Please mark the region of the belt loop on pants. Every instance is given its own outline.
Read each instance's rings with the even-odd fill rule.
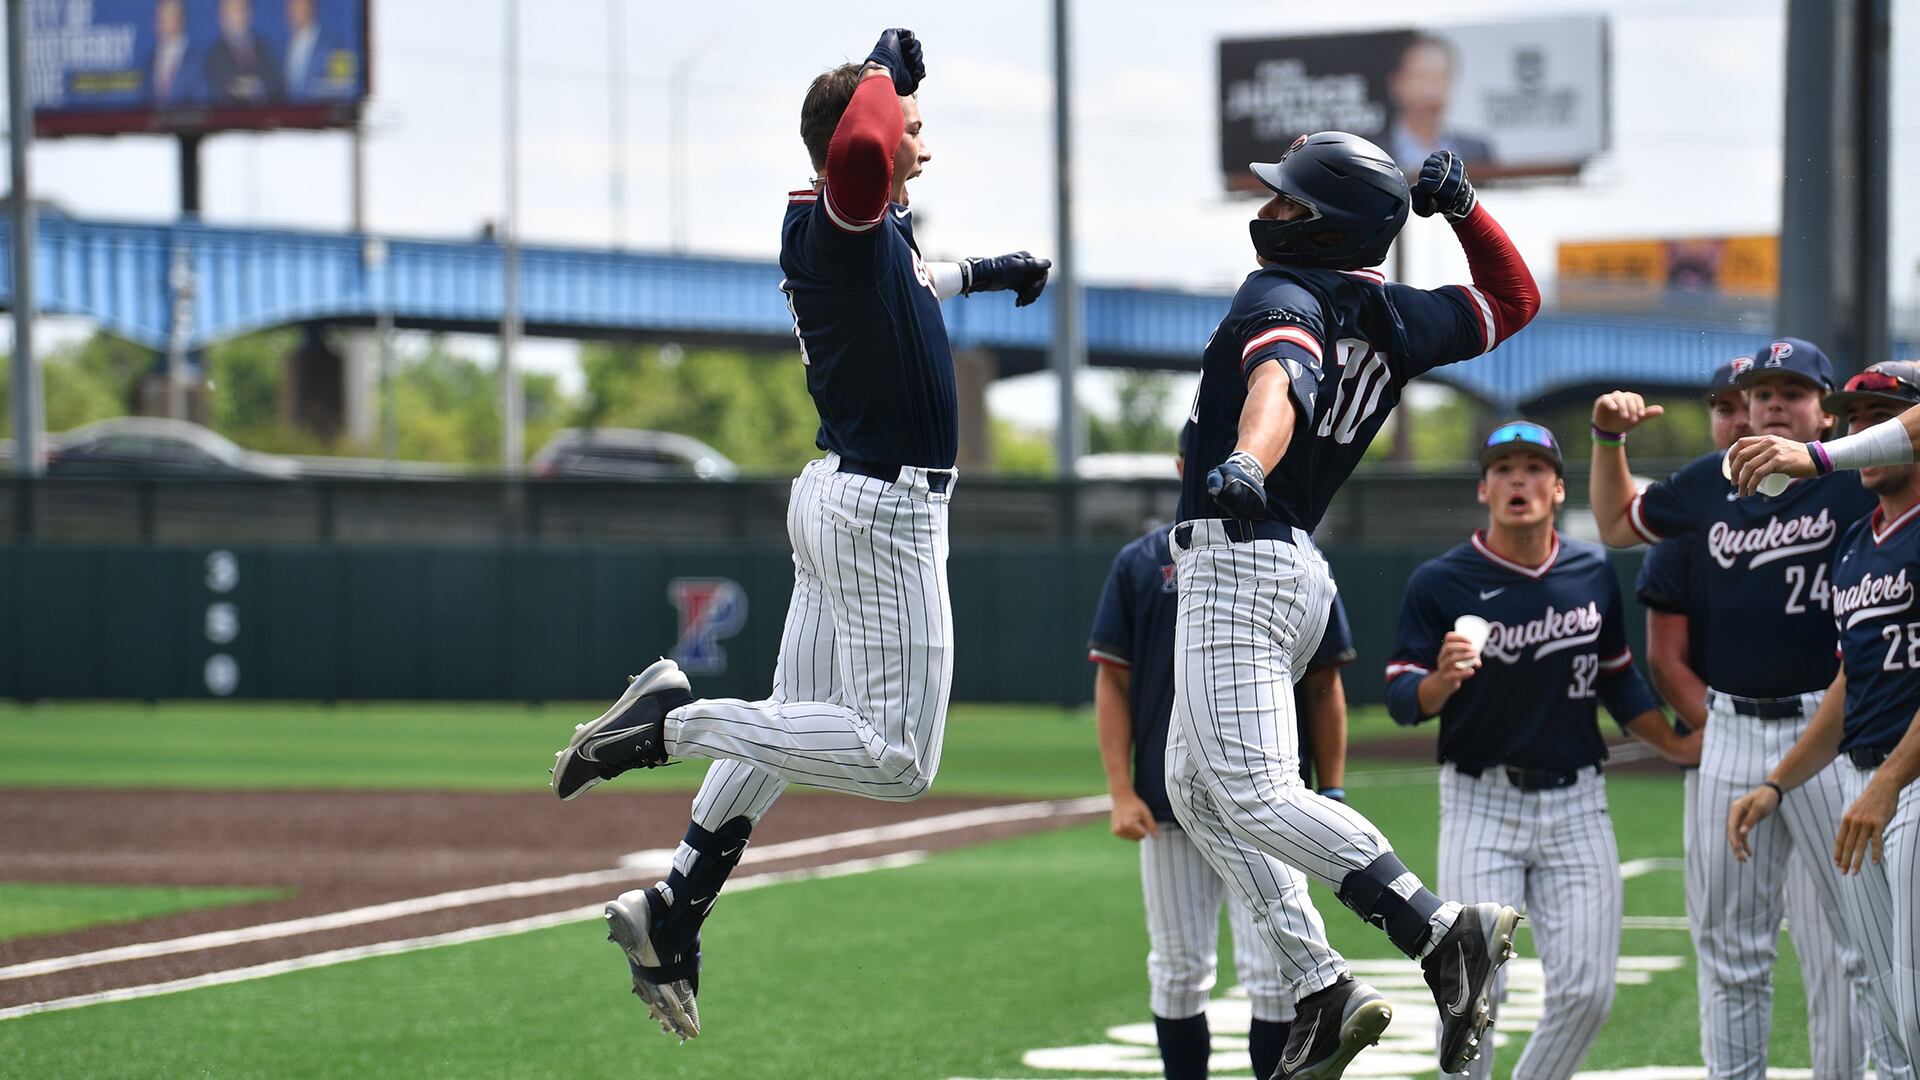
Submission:
[[[1709,704],[1717,697],[1732,713],[1765,721],[1801,720],[1806,716],[1806,708],[1801,695],[1776,698],[1750,698],[1710,689]]]

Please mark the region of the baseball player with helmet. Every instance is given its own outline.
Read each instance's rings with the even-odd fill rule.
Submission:
[[[1559,535],[1554,516],[1565,500],[1564,463],[1559,444],[1544,426],[1522,421],[1496,427],[1482,449],[1478,501],[1488,509],[1486,529],[1415,571],[1405,589],[1393,659],[1387,668],[1389,710],[1396,722],[1409,727],[1439,716],[1440,800],[1439,881],[1446,895],[1523,907],[1531,921],[1545,975],[1545,1001],[1540,1022],[1512,1072],[1526,1078],[1571,1078],[1596,1040],[1613,1004],[1623,913],[1623,886],[1602,771],[1607,752],[1597,721],[1598,701],[1624,729],[1682,765],[1698,761],[1700,738],[1676,734],[1632,661],[1618,581],[1603,548]],[[1493,1054],[1485,1052],[1465,1072],[1476,1079],[1491,1076]]]
[[[1835,766],[1809,779],[1783,806],[1779,822],[1756,830],[1752,843],[1763,855],[1742,865],[1726,847],[1708,842],[1734,800],[1765,778],[1805,729],[1834,674],[1829,558],[1842,531],[1869,512],[1874,499],[1849,475],[1794,484],[1776,497],[1741,497],[1723,471],[1723,454],[1711,453],[1636,494],[1624,448],[1630,430],[1663,411],[1632,392],[1614,391],[1595,401],[1590,496],[1602,539],[1616,547],[1681,537],[1698,546],[1709,624],[1739,630],[1705,636],[1699,661],[1710,675],[1705,700],[1705,727],[1687,862],[1688,910],[1699,966],[1703,1058],[1711,1077],[1760,1077],[1767,1071],[1774,958],[1791,851],[1830,851],[1844,805],[1840,770]],[[1817,345],[1782,337],[1737,369],[1736,383],[1747,392],[1752,428],[1803,442],[1817,437],[1829,423],[1820,400],[1833,386],[1831,363]],[[1858,995],[1887,980],[1885,964],[1861,938],[1865,928],[1839,925],[1843,947],[1803,962],[1834,965],[1825,978],[1851,978]],[[1893,1013],[1880,1009],[1866,1031],[1881,1075],[1908,1075],[1906,1057],[1886,1039]],[[1841,879],[1828,862],[1810,858],[1799,865],[1814,874],[1827,910],[1844,910]]]
[[[1711,579],[1699,563],[1706,558],[1704,546],[1685,536],[1649,547],[1635,587],[1646,612],[1648,667],[1652,684],[1680,719],[1682,731],[1704,730],[1708,685],[1714,676],[1704,666],[1714,605],[1704,593]],[[1806,864],[1824,854],[1794,849],[1783,881],[1784,909],[1798,955],[1809,960],[1800,966],[1806,998],[1810,1056],[1814,1074],[1821,1077],[1856,1078],[1864,1075],[1867,1026],[1856,1017],[1854,980],[1831,959],[1849,955],[1834,927],[1841,914],[1825,907],[1815,876],[1820,869]],[[1738,374],[1752,364],[1751,357],[1721,365],[1713,374],[1706,393],[1713,446],[1723,451],[1751,432],[1745,392],[1738,386]],[[1683,850],[1691,852],[1697,843],[1719,844],[1718,830],[1697,836],[1698,770],[1684,772]],[[1852,957],[1853,973],[1859,971],[1857,954]]]
[[[1910,464],[1864,466],[1859,479],[1878,499],[1873,512],[1846,531],[1831,558],[1832,611],[1842,663],[1812,723],[1762,782],[1731,807],[1726,824],[1731,850],[1749,864],[1768,855],[1755,840],[1774,811],[1786,812],[1800,788],[1837,767],[1843,780],[1844,813],[1831,849],[1833,863],[1846,875],[1842,896],[1848,924],[1865,928],[1866,952],[1892,958],[1878,973],[1879,1006],[1894,1009],[1893,1033],[1910,1061],[1920,1054],[1920,790],[1913,782],[1920,774],[1920,637],[1914,577],[1920,570],[1920,471]],[[1907,361],[1872,365],[1826,399],[1828,410],[1846,417],[1854,433],[1870,432],[1920,403],[1920,366]],[[1877,1072],[1889,1075],[1876,1043]]]
[[[1311,533],[1412,379],[1435,366],[1479,355],[1520,330],[1538,309],[1539,292],[1522,258],[1476,196],[1457,155],[1432,154],[1412,188],[1384,150],[1350,133],[1324,132],[1298,138],[1279,162],[1250,166],[1273,194],[1250,227],[1261,268],[1247,278],[1208,343],[1187,431],[1188,463],[1171,548],[1178,572],[1174,721],[1167,744],[1167,792],[1179,825],[1249,907],[1273,948],[1298,1010],[1277,1076],[1331,1079],[1386,1029],[1392,1009],[1378,993],[1353,979],[1306,894],[1308,875],[1337,890],[1340,900],[1420,962],[1443,1018],[1438,1059],[1444,1071],[1457,1072],[1480,1050],[1489,1025],[1494,973],[1509,955],[1518,912],[1503,904],[1445,902],[1421,885],[1364,815],[1301,784],[1292,686],[1321,641],[1334,587]],[[1474,284],[1423,290],[1386,282],[1376,271],[1410,208],[1449,220],[1468,260]]]
[[[686,676],[668,659],[649,666],[603,716],[578,728],[553,769],[553,789],[564,800],[627,770],[692,758],[712,760],[667,878],[654,887],[625,893],[605,907],[610,936],[627,954],[635,992],[668,1031],[688,1039],[700,1031],[696,1002],[700,929],[755,824],[792,781],[879,799],[912,800],[929,789],[940,758],[953,661],[946,556],[957,437],[954,371],[940,303],[955,294],[1010,289],[1024,306],[1044,289],[1049,263],[1026,254],[928,264],[917,249],[905,185],[930,161],[915,93],[925,74],[921,45],[909,30],[883,32],[865,63],[832,69],[814,80],[801,109],[801,130],[816,176],[814,185],[788,195],[780,259],[807,384],[822,420],[816,441],[828,455],[808,464],[794,484],[787,515],[796,575],[770,696],[765,700],[695,699]]]
[[[1101,754],[1113,803],[1112,830],[1117,837],[1141,842],[1141,872],[1149,940],[1150,1002],[1167,1080],[1205,1080],[1211,1053],[1211,1034],[1205,1009],[1216,974],[1220,909],[1227,899],[1238,977],[1248,992],[1252,1010],[1249,1049],[1256,1077],[1275,1076],[1287,1040],[1294,1007],[1272,952],[1242,900],[1226,895],[1226,884],[1176,822],[1165,789],[1164,756],[1174,697],[1175,569],[1164,525],[1132,541],[1117,554],[1098,606],[1089,643],[1089,659],[1096,663],[1095,704]],[[1336,595],[1324,636],[1295,691],[1302,782],[1312,787],[1317,770],[1322,797],[1342,799],[1347,708],[1339,670],[1355,656],[1345,611]]]

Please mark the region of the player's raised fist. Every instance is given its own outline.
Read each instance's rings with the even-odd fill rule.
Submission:
[[[1597,397],[1593,408],[1592,423],[1599,430],[1615,434],[1622,434],[1633,429],[1645,421],[1663,414],[1664,406],[1647,404],[1640,394],[1627,391],[1614,391]]]
[[[1207,473],[1206,484],[1207,492],[1223,510],[1235,519],[1248,520],[1264,518],[1267,514],[1264,469],[1252,455],[1244,451],[1235,451],[1221,464]]]
[[[914,94],[925,76],[922,46],[912,31],[901,28],[892,28],[883,32],[865,61],[886,68],[890,74],[897,94],[903,97]]]
[[[1037,258],[1025,250],[990,258],[970,258],[965,260],[966,282],[962,292],[966,294],[987,291],[1016,291],[1015,306],[1022,307],[1031,304],[1038,298],[1047,283],[1051,264],[1049,259]]]
[[[1429,155],[1410,190],[1412,211],[1424,218],[1437,212],[1455,223],[1470,215],[1476,201],[1475,190],[1467,177],[1464,161],[1452,151],[1440,150]]]

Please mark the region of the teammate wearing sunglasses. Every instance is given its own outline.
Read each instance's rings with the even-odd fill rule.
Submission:
[[[1598,702],[1628,731],[1679,764],[1698,762],[1700,736],[1676,734],[1632,661],[1618,581],[1603,547],[1561,537],[1553,520],[1566,495],[1562,451],[1547,428],[1518,421],[1497,428],[1483,445],[1478,500],[1488,511],[1486,528],[1416,571],[1406,586],[1392,663],[1387,667],[1389,711],[1402,726],[1440,718],[1441,803],[1439,891],[1467,902],[1491,901],[1526,909],[1545,973],[1546,997],[1540,1023],[1513,1069],[1515,1077],[1572,1077],[1598,1036],[1612,1005],[1622,923],[1622,880],[1601,767],[1607,753],[1597,719]],[[1491,1076],[1490,1050],[1467,1066],[1466,1076]],[[1486,626],[1484,643],[1462,629],[1463,618]],[[1495,1001],[1504,993],[1504,972],[1496,984]]]
[[[1595,401],[1590,490],[1595,519],[1604,542],[1620,547],[1666,540],[1696,545],[1705,577],[1706,619],[1738,631],[1708,635],[1701,661],[1709,673],[1703,745],[1691,829],[1702,840],[1723,825],[1734,800],[1764,780],[1808,726],[1837,667],[1831,611],[1830,560],[1841,533],[1872,510],[1874,499],[1852,475],[1801,481],[1773,497],[1742,497],[1722,472],[1723,454],[1710,453],[1636,494],[1624,449],[1630,430],[1663,411],[1630,391],[1614,391]],[[1819,771],[1782,801],[1777,820],[1761,824],[1748,838],[1756,855],[1741,863],[1725,845],[1701,842],[1687,851],[1687,901],[1698,965],[1703,1057],[1712,1078],[1766,1076],[1774,966],[1789,856],[1797,849],[1817,856],[1833,850],[1846,800],[1838,766]],[[1834,389],[1831,362],[1817,346],[1801,339],[1781,337],[1736,369],[1736,384],[1746,391],[1753,429],[1800,443],[1818,439],[1831,424],[1820,398]],[[1873,947],[1871,928],[1849,922],[1841,929],[1847,948],[1809,962],[1829,961],[1848,974],[1879,1015],[1869,1026],[1880,1074],[1907,1076],[1905,1059],[1877,1028],[1894,1033],[1887,954]],[[1846,884],[1827,858],[1808,858],[1828,910],[1847,911]]]
[[[1774,435],[1760,435],[1741,439],[1729,453],[1730,468],[1742,494],[1751,494],[1766,476],[1779,473],[1795,478],[1809,478],[1836,471],[1914,463],[1920,443],[1920,405],[1831,442],[1813,441],[1802,442]],[[1920,394],[1920,365],[1912,361],[1892,361],[1876,364],[1849,380],[1847,392],[1866,392],[1897,396],[1911,392]]]
[[[1891,953],[1890,974],[1873,987],[1899,1012],[1894,1028],[1910,1061],[1920,1052],[1920,789],[1914,785],[1920,766],[1920,622],[1916,622],[1914,577],[1920,566],[1920,470],[1908,465],[1864,467],[1860,479],[1879,499],[1875,511],[1845,534],[1832,558],[1833,615],[1843,661],[1820,710],[1804,734],[1760,785],[1732,806],[1726,825],[1730,847],[1742,859],[1762,856],[1751,840],[1768,816],[1790,803],[1800,785],[1837,767],[1841,773],[1847,807],[1830,857],[1849,878],[1848,921],[1873,928],[1871,948]],[[1848,415],[1853,431],[1866,432],[1920,403],[1920,368],[1908,361],[1877,364],[1849,380],[1845,392],[1827,396],[1827,409]],[[1888,1059],[1875,1055],[1878,1075],[1891,1075]]]

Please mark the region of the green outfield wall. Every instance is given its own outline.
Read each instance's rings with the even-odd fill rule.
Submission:
[[[591,700],[610,696],[657,655],[673,654],[692,670],[697,693],[759,698],[769,685],[791,582],[790,553],[775,547],[667,546],[586,549],[143,546],[80,546],[0,546],[0,610],[7,612],[0,645],[0,698],[159,698]],[[1091,672],[1085,649],[1088,625],[1115,548],[1110,545],[956,546],[949,564],[957,648],[953,694],[955,700],[1080,703],[1091,699]],[[1403,584],[1414,566],[1440,549],[1365,552],[1331,557],[1361,653],[1346,678],[1354,702],[1378,702]],[[1640,652],[1644,622],[1631,597],[1637,552],[1615,558],[1631,611],[1631,640]]]

